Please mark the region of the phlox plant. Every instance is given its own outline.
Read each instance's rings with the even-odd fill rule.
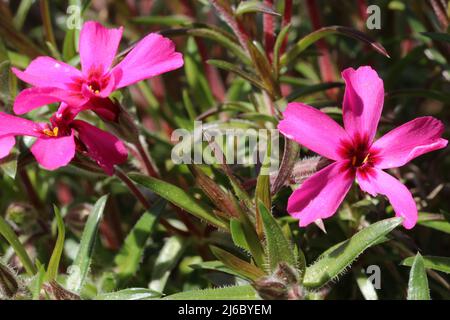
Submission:
[[[0,1],[0,248],[0,298],[72,300],[229,299],[305,300],[328,299],[449,299],[450,243],[448,128],[449,110],[449,46],[447,8],[434,2],[418,2],[354,1],[342,2],[298,0],[230,1],[222,0],[200,1],[49,1]],[[226,152],[231,148],[240,157],[250,157],[248,133],[257,137],[258,156],[251,163],[240,162]],[[392,15],[379,21],[379,29],[368,28],[369,4]],[[182,149],[187,162],[174,161],[173,154]],[[208,130],[223,133],[224,139],[213,138]],[[182,140],[176,138],[179,129],[185,133]],[[272,133],[262,139],[257,132]],[[394,35],[387,25],[396,24]]]

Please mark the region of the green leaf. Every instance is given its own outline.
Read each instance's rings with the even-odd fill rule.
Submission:
[[[126,238],[120,251],[115,258],[115,262],[118,268],[117,272],[121,278],[126,278],[133,275],[138,271],[141,260],[144,253],[146,243],[155,227],[160,215],[166,206],[166,202],[164,200],[160,200],[148,211],[144,213],[136,223]]]
[[[214,104],[214,98],[208,82],[204,74],[202,67],[202,61],[196,44],[193,38],[189,38],[187,44],[187,48],[183,57],[184,59],[184,66],[187,82],[188,84],[195,103],[199,105],[201,110],[205,110]]]
[[[25,21],[29,11],[34,1],[35,0],[21,0],[20,3],[13,20],[14,25],[17,30],[21,30]]]
[[[105,195],[97,200],[92,211],[89,216],[83,231],[80,244],[77,255],[73,264],[69,270],[70,275],[67,280],[67,284],[69,291],[73,291],[77,293],[80,293],[85,283],[88,274],[94,248],[97,236],[99,226],[104,210],[107,201],[108,195]]]
[[[296,266],[295,256],[293,252],[291,243],[287,239],[284,234],[281,228],[275,219],[272,215],[267,209],[261,201],[258,205],[264,229],[266,254],[268,258],[269,267],[271,271],[275,271],[275,270],[280,262],[285,262],[292,266]]]
[[[7,241],[12,247],[29,275],[33,275],[36,273],[36,269],[33,263],[27,253],[24,247],[13,230],[10,226],[4,219],[0,214],[0,233]]]
[[[199,269],[204,270],[221,272],[229,274],[234,276],[241,277],[241,275],[237,272],[227,267],[223,262],[219,261],[206,261],[208,262],[203,262],[190,265],[189,267],[193,268],[194,269]]]
[[[227,34],[222,31],[216,30],[218,29],[207,27],[209,28],[196,28],[188,30],[187,33],[195,37],[199,37],[207,39],[212,40],[220,44],[227,49],[237,57],[243,62],[248,65],[251,64],[251,60],[249,58],[247,54],[232,38],[232,36],[227,36]]]
[[[252,84],[262,90],[266,91],[270,91],[269,88],[254,75],[242,70],[242,68],[235,64],[231,63],[222,60],[208,59],[207,63],[216,67],[227,71],[235,74],[250,82]]]
[[[32,279],[29,288],[31,292],[33,301],[34,300],[39,300],[40,298],[40,293],[42,288],[43,282],[44,284],[46,274],[44,265],[40,265],[37,272]]]
[[[381,239],[402,223],[402,218],[390,218],[375,223],[357,233],[349,239],[333,246],[322,254],[317,261],[306,269],[305,275],[303,283],[305,287],[314,288],[320,287],[344,272],[347,267],[361,254],[370,247],[376,244]]]
[[[277,37],[275,43],[274,47],[273,62],[273,68],[275,73],[275,77],[277,80],[280,73],[280,64],[279,66],[280,60],[280,53],[283,43],[284,43],[290,29],[291,25],[292,24],[288,24],[282,28]]]
[[[266,275],[262,270],[251,264],[237,257],[222,249],[217,247],[211,246],[211,250],[218,259],[223,262],[223,264],[229,268],[234,271],[242,277],[247,278],[245,279],[255,280]]]
[[[426,32],[422,32],[421,34],[433,40],[438,41],[450,43],[450,35],[447,33]]]
[[[251,13],[262,13],[277,16],[282,16],[277,12],[273,10],[273,9],[262,2],[257,0],[249,0],[251,1],[246,1],[240,2],[238,6],[235,11],[235,15],[239,16],[244,14]]]
[[[167,239],[156,260],[153,268],[151,280],[149,284],[149,288],[158,292],[163,292],[164,288],[172,270],[176,265],[182,254],[187,245],[186,239],[176,236],[172,236],[171,238]]]
[[[329,35],[342,35],[356,39],[366,43],[370,45],[376,51],[385,56],[389,57],[384,47],[379,43],[372,39],[364,33],[352,28],[340,26],[328,26],[315,31],[307,35],[298,41],[294,47],[281,57],[280,65],[286,65],[290,63],[301,53],[310,46],[319,40]]]
[[[158,298],[162,296],[162,294],[153,290],[145,288],[130,288],[114,292],[106,293],[101,294],[94,297],[93,300],[147,300],[154,299]]]
[[[430,213],[426,213],[420,212],[419,215],[418,224],[426,227],[450,234],[450,222],[446,221],[442,215]]]
[[[423,256],[422,259],[424,263],[425,267],[425,268],[443,272],[450,274],[450,258],[448,257],[432,256]],[[404,260],[403,260],[401,264],[407,266],[412,266],[414,262],[415,258],[416,257],[409,257]]]
[[[299,89],[295,90],[291,93],[285,98],[288,102],[291,102],[296,100],[301,97],[319,92],[334,88],[338,88],[343,86],[343,83],[339,82],[323,82],[325,83],[321,83],[308,86],[303,86]]]
[[[244,230],[240,221],[236,219],[231,219],[230,222],[230,231],[232,239],[235,245],[249,252],[250,252],[250,248],[246,238],[245,235]]]
[[[415,257],[411,268],[408,285],[408,289],[407,300],[430,300],[430,295],[427,276],[425,268],[424,261],[419,252]]]
[[[65,229],[64,222],[60,213],[59,209],[54,205],[54,211],[56,218],[57,224],[58,234],[55,246],[47,268],[47,281],[56,280],[58,274],[59,266],[64,247],[65,233]]]
[[[196,199],[180,188],[176,186],[155,178],[135,173],[130,173],[129,177],[137,183],[149,189],[168,201],[192,214],[193,215],[215,226],[226,230],[229,228],[228,224],[213,215],[213,210],[203,205],[200,205]]]
[[[406,89],[393,90],[387,93],[387,100],[396,97],[422,97],[439,101],[446,103],[450,103],[450,95],[446,92],[441,91],[437,90],[428,89],[414,88],[410,88]]]
[[[170,26],[185,25],[191,23],[191,19],[187,16],[181,15],[159,16],[152,15],[148,15],[146,16],[141,16],[133,18],[130,20],[134,23],[147,25],[151,25]]]
[[[234,286],[211,289],[199,290],[187,291],[168,296],[163,299],[168,300],[255,300],[259,299],[258,295],[251,285],[245,285],[241,286]]]

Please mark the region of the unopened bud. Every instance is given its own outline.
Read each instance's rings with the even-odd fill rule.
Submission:
[[[9,268],[1,263],[0,264],[0,298],[13,298],[17,293],[19,289],[19,284],[16,278],[16,276],[14,272]]]
[[[108,127],[120,138],[124,140],[132,143],[136,143],[139,138],[139,131],[137,126],[133,118],[127,110],[122,107],[119,103],[116,103],[118,109],[117,116],[113,121],[105,119],[104,120]]]
[[[288,290],[287,286],[278,280],[271,277],[265,277],[254,281],[253,286],[258,293],[261,298],[265,300],[284,300],[288,299]]]

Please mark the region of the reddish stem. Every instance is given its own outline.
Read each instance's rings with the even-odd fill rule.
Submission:
[[[264,14],[263,17],[263,25],[264,41],[266,54],[270,62],[271,61],[272,61],[274,45],[275,44],[274,23],[274,18],[272,15],[268,14]],[[272,0],[264,0],[264,4],[269,8],[273,8],[274,1]]]
[[[283,14],[282,27],[283,28],[288,25],[291,21],[292,15],[293,5],[293,1],[291,0],[285,0],[285,5]],[[287,45],[288,41],[287,36],[284,40],[282,45],[280,49],[280,55],[284,53],[286,50]]]
[[[318,60],[321,74],[322,80],[326,82],[332,82],[336,81],[333,66],[331,60],[331,58],[327,44],[323,39],[322,39],[317,42],[317,44],[320,55]],[[316,0],[307,0],[307,4],[309,15],[311,19],[312,25],[314,30],[319,30],[322,26],[320,19],[319,9],[318,9]],[[336,98],[338,92],[334,89],[330,89],[326,91],[328,96],[331,98]]]

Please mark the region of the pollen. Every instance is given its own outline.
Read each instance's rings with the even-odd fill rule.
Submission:
[[[101,92],[97,89],[93,89],[95,88],[91,85],[88,85],[88,87],[91,91],[92,92],[96,94],[98,94]]]
[[[57,137],[58,135],[58,131],[59,131],[58,127],[54,127],[53,130],[48,129],[44,129],[43,132],[46,135],[50,137]]]

